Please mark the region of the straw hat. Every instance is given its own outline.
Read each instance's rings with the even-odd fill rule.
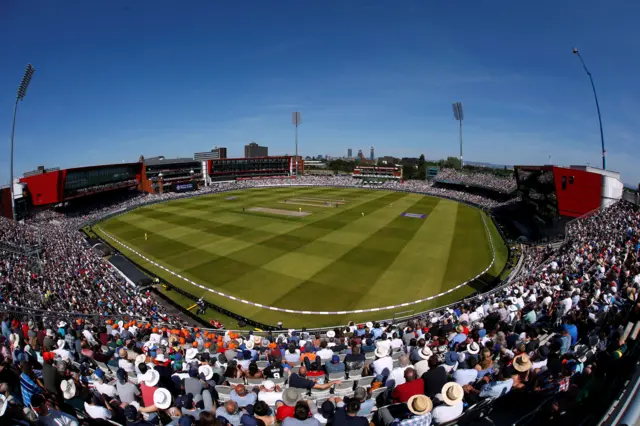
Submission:
[[[429,347],[425,346],[418,352],[419,357],[425,360],[428,360],[433,354],[432,350]]]
[[[146,386],[151,387],[152,387],[156,386],[159,382],[160,378],[160,376],[159,372],[153,369],[149,369],[145,374],[143,379]]]
[[[213,369],[208,365],[202,365],[198,368],[199,374],[203,374],[205,376],[205,380],[210,380],[213,376]]]
[[[430,398],[422,394],[418,394],[413,396],[408,399],[407,405],[408,409],[414,414],[419,416],[424,415],[430,412],[433,408],[433,404]]]
[[[271,391],[273,391],[274,390],[276,385],[275,384],[272,380],[267,380],[263,382],[263,387],[268,390]]]
[[[153,397],[155,407],[162,409],[166,409],[170,407],[172,402],[171,393],[167,389],[163,388],[159,388],[155,390]]]
[[[446,404],[452,406],[462,402],[464,396],[464,392],[462,386],[454,382],[447,382],[443,387],[441,392],[443,401]]]
[[[373,328],[373,322],[367,322],[366,325],[367,328]]]
[[[68,400],[74,398],[76,393],[76,386],[72,379],[68,379],[70,380],[63,380],[61,383],[60,387],[63,393],[63,397]]]
[[[512,364],[515,370],[519,372],[525,372],[531,369],[532,368],[532,364],[528,355],[524,353],[517,355],[513,360],[513,364]]]
[[[255,344],[254,345],[254,340],[250,339],[245,342],[245,347],[250,350],[254,348]]]

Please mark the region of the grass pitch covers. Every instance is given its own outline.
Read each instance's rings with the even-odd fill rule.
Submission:
[[[172,201],[142,208],[100,224],[102,229],[139,252],[188,279],[238,298],[280,308],[315,311],[344,311],[395,305],[441,293],[473,277],[486,268],[491,260],[491,250],[480,210],[448,200],[413,194],[350,188],[279,187],[246,190]],[[452,302],[475,291],[467,286],[426,303],[366,314],[334,315],[300,315],[283,313],[253,306],[205,292],[153,265],[115,244],[125,255],[173,284],[229,310],[267,324],[283,321],[286,327],[343,325],[349,320],[360,321],[392,317],[395,312],[418,311]],[[496,251],[496,263],[489,272],[495,276],[502,270],[508,253],[491,221],[487,218]],[[257,207],[299,213],[299,209],[312,214],[305,217],[289,217],[242,212]],[[338,207],[302,206],[281,202],[294,199],[323,203],[344,200]],[[426,215],[424,220],[411,220],[401,216],[404,211]],[[206,318],[221,318],[219,314],[209,310]],[[224,201],[229,196],[237,197],[232,203]],[[237,326],[229,320],[227,327]]]

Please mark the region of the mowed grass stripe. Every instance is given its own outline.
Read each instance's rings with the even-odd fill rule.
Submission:
[[[350,253],[354,248],[359,246],[374,234],[387,227],[389,223],[398,217],[398,211],[403,211],[413,206],[421,197],[412,196],[407,194],[403,197],[395,199],[392,203],[377,203],[376,210],[370,211],[364,215],[360,211],[360,217],[349,224],[349,232],[345,234],[344,230],[340,228],[321,236],[317,239],[304,246],[291,251],[262,266],[263,269],[286,274],[299,279],[299,286],[305,286],[310,281],[319,282],[313,278],[322,271],[329,269],[333,269],[335,261]],[[283,294],[270,291],[265,303],[280,307],[280,302],[291,301],[296,302],[295,295],[296,289],[288,289]],[[326,243],[331,244],[330,260],[310,253],[316,252],[313,246],[317,243],[323,245],[323,249],[327,249]],[[390,204],[394,205],[395,209],[388,208]],[[326,282],[321,284],[327,286]],[[335,284],[332,289],[336,288]]]
[[[334,221],[334,217],[330,216],[315,222],[306,224],[297,229],[286,234],[277,235],[259,243],[229,254],[226,258],[232,266],[239,259],[260,259],[263,265],[287,253],[311,242],[306,238],[302,238],[297,234],[306,235],[305,230],[316,227],[324,222],[330,222],[339,227],[344,226],[353,221],[346,223]],[[240,274],[233,280],[219,283],[215,274],[214,282],[216,287],[235,296],[254,299],[267,295],[271,292],[277,292],[279,287],[289,288],[292,280],[286,279],[287,283],[270,281],[270,286],[262,289],[256,288],[256,284],[262,282],[265,275],[272,275],[273,271],[262,271],[258,274],[253,276],[250,274],[257,268],[253,267]],[[405,194],[393,193],[379,193],[377,198],[341,211],[339,215],[350,215],[352,209],[358,209],[358,216],[361,210],[369,212],[375,210],[374,205],[380,203],[380,199],[388,200],[381,202],[387,204],[403,196]],[[184,272],[196,279],[208,278],[211,283],[212,267],[225,268],[225,265],[218,262],[209,262],[191,269]],[[294,277],[291,277],[295,282],[300,281]]]
[[[447,260],[446,272],[441,282],[440,292],[446,290],[464,281],[468,280],[486,268],[491,261],[491,251],[486,230],[482,220],[482,212],[478,209],[463,204],[459,204],[458,212],[455,225],[455,232],[448,261]],[[476,272],[470,275],[472,271]]]
[[[408,302],[439,293],[440,284],[445,273],[455,232],[456,219],[459,204],[445,199],[424,198],[435,204],[424,221],[410,218],[403,218],[404,221],[414,221],[421,224],[412,237],[398,253],[393,262],[378,279],[371,285],[358,308],[374,306],[370,303],[386,296],[385,292],[392,287],[399,300]]]
[[[274,305],[294,309],[304,300],[305,305],[314,310],[345,310],[359,308],[365,305],[378,307],[389,300],[388,294],[383,294],[381,299],[377,297],[363,300],[363,296],[392,263],[397,255],[422,225],[422,220],[407,221],[408,218],[399,216],[404,211],[429,213],[437,201],[433,202],[424,197],[411,194],[393,202],[393,207],[386,205],[380,206],[380,210],[372,215],[377,218],[378,226],[375,231],[362,235],[351,249],[343,254],[333,263],[324,268],[277,301],[273,302]],[[313,288],[320,294],[334,294],[340,297],[332,297],[328,305],[326,299],[305,300],[304,295],[309,293],[309,288]]]

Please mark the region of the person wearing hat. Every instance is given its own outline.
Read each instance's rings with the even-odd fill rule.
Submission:
[[[128,376],[124,369],[120,368],[116,372],[117,379],[116,388],[116,392],[121,402],[129,404],[135,401],[140,394],[140,389],[132,383],[128,381]]]
[[[418,394],[410,398],[406,404],[398,404],[380,408],[377,413],[383,424],[388,425],[393,423],[402,424],[405,422],[408,424],[416,424],[422,426],[429,426],[432,422],[432,416],[431,412],[433,408],[433,404],[430,398],[422,394]]]
[[[462,415],[464,407],[463,401],[464,399],[464,391],[461,385],[454,382],[449,382],[444,385],[439,396],[444,403],[444,404],[438,406],[432,410],[433,421],[438,424],[450,421]]]
[[[419,376],[420,376],[429,370],[429,360],[433,354],[432,350],[426,344],[417,352],[417,356],[419,361],[414,364],[414,366]]]
[[[54,356],[55,356],[53,352],[44,352],[42,356],[43,358],[42,379],[44,386],[48,391],[57,396],[60,396],[60,383],[62,382],[63,378],[62,374],[53,366]]]
[[[381,346],[376,348],[374,352],[375,359],[372,364],[374,374],[376,378],[382,380],[382,378],[388,377],[393,369],[393,359],[391,358],[389,349],[385,346]]]
[[[275,406],[276,402],[282,399],[282,392],[280,388],[271,380],[266,380],[260,387],[257,397],[259,401],[264,401],[270,406]]]
[[[157,371],[152,369],[148,369],[142,378],[142,381],[139,382],[140,389],[144,406],[149,406],[153,405],[153,397],[155,392],[158,388],[159,383],[160,379],[160,375]]]
[[[100,393],[105,395],[111,398],[115,397],[117,393],[115,386],[104,382],[105,374],[103,370],[99,368],[96,368],[93,375],[93,383],[94,389]]]
[[[339,355],[334,354],[331,359],[331,362],[326,364],[325,365],[326,372],[329,374],[334,373],[338,373],[345,372],[345,364],[341,363]]]
[[[283,422],[287,418],[293,417],[294,416],[296,404],[300,401],[300,402],[307,403],[307,401],[303,401],[301,391],[292,387],[290,387],[285,389],[282,396],[282,400],[276,403],[276,418],[279,422]]]

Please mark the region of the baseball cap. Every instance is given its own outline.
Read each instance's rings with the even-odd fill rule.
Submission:
[[[340,362],[340,359],[338,355],[333,355],[331,361],[334,364],[336,364]]]

